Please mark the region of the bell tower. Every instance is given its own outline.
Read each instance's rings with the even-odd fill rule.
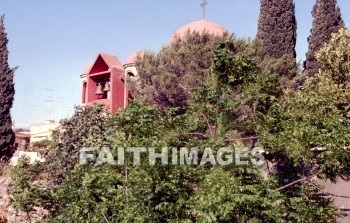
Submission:
[[[103,104],[108,106],[110,112],[115,113],[118,109],[124,107],[124,101],[125,95],[123,78],[124,70],[122,65],[120,61],[116,56],[100,53],[92,64],[88,65],[84,70],[81,76],[82,86],[82,99],[81,103],[84,105]]]

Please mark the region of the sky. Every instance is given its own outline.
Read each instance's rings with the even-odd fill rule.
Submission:
[[[17,128],[28,127],[32,124],[42,122],[49,118],[48,111],[48,101],[51,93],[51,119],[58,120],[73,113],[75,105],[79,105],[81,98],[81,83],[80,76],[85,66],[93,61],[100,52],[116,55],[124,63],[129,55],[138,50],[150,50],[156,52],[166,45],[174,32],[184,25],[202,18],[201,0],[62,0],[58,1],[50,0],[0,0],[0,14],[5,14],[5,26],[9,41],[8,48],[10,52],[9,63],[12,68],[18,66],[14,79],[16,92],[12,114]],[[256,34],[260,7],[259,0],[208,0],[206,19],[217,23],[225,27],[229,32],[234,33],[237,37],[254,38]],[[298,62],[304,60],[307,49],[307,40],[312,24],[311,10],[316,0],[295,0],[298,29],[298,36],[296,49]],[[338,0],[344,22],[350,25],[350,0]]]

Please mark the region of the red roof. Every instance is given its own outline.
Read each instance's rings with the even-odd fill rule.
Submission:
[[[226,32],[228,32],[224,27],[220,25],[210,21],[205,20],[201,20],[199,21],[193,22],[186,25],[177,30],[173,36],[171,38],[170,42],[172,42],[176,36],[182,38],[187,32],[189,30],[192,32],[197,32],[202,33],[206,31],[207,32],[211,34],[218,35],[222,35]]]
[[[83,75],[88,75],[92,72],[93,72],[95,65],[99,62],[97,61],[101,60],[105,63],[106,69],[107,70],[113,68],[117,68],[121,70],[123,70],[123,66],[118,57],[116,57],[116,56],[103,53],[99,53],[93,63],[89,64],[84,68]]]
[[[107,65],[111,68],[116,68],[123,69],[123,65],[122,64],[118,58],[118,57],[115,56],[102,53],[98,54],[100,55]]]
[[[19,138],[30,138],[30,134],[29,133],[19,132],[15,132],[15,136]]]

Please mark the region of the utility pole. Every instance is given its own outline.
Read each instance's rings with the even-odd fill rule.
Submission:
[[[34,111],[37,107],[38,109],[38,106],[31,106],[31,121],[30,122],[32,123],[28,123],[31,125],[34,124],[36,119],[35,120],[35,115]]]
[[[52,89],[45,89],[48,93],[48,97],[45,101],[47,102],[48,108],[47,112],[48,116],[48,121],[51,121],[52,108],[52,104],[54,101],[52,99],[52,92],[54,92],[54,90]]]

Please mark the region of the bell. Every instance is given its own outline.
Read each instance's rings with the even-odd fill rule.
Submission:
[[[102,85],[99,83],[97,87],[97,91],[94,93],[97,95],[103,95],[104,93],[102,90]]]
[[[103,91],[106,92],[110,91],[110,84],[107,82],[106,81]]]

